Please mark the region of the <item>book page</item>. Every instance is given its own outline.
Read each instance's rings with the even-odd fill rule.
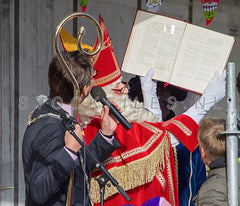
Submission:
[[[213,31],[200,27],[190,24],[188,24],[185,32],[176,62],[173,76],[171,80],[171,83],[180,87],[193,91],[197,93],[202,94],[205,89],[212,78],[217,69],[221,74],[225,68],[233,46],[235,40],[233,37]]]
[[[153,78],[162,81],[169,82],[174,63],[181,40],[186,26],[185,22],[164,16],[144,11],[138,10],[136,16],[130,37],[126,51],[121,70],[128,73],[135,74],[140,76],[144,76],[150,68],[154,68],[155,72]]]

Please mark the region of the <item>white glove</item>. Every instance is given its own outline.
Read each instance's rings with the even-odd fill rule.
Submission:
[[[224,71],[220,77],[219,78],[219,73],[220,72],[216,71],[211,81],[208,85],[206,89],[204,90],[203,94],[199,100],[195,101],[195,104],[187,110],[184,114],[188,115],[189,116],[193,119],[194,119],[198,125],[202,118],[203,118],[213,105],[217,103],[223,99],[226,94],[226,70],[224,70]]]
[[[142,91],[144,103],[144,107],[148,110],[152,112],[159,120],[160,123],[162,120],[162,113],[156,91],[157,87],[157,82],[152,80],[152,77],[154,73],[154,69],[152,68],[150,68],[146,75],[144,77],[140,77],[140,79]]]

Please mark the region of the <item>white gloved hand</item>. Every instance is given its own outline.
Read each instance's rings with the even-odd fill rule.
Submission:
[[[162,120],[162,113],[156,91],[157,87],[157,81],[153,81],[152,78],[152,77],[154,73],[154,69],[152,68],[150,68],[146,75],[144,77],[140,77],[140,79],[142,91],[144,103],[144,107],[148,110],[152,112],[159,120],[160,123]]]
[[[200,99],[196,101],[194,105],[187,110],[184,114],[188,115],[189,116],[196,121],[196,122],[198,125],[201,120],[211,108],[212,106],[222,100],[226,94],[226,70],[224,70],[224,71],[220,77],[219,78],[219,73],[220,72],[216,71],[211,81],[208,85],[206,89],[204,90],[203,94]]]
[[[226,94],[226,70],[224,70],[224,71],[220,77],[219,78],[219,73],[220,72],[216,71],[211,81],[208,85],[203,94],[201,98],[202,100],[203,98],[202,103],[206,103],[204,105],[205,108],[204,109],[208,111],[215,103],[217,103],[223,99]]]

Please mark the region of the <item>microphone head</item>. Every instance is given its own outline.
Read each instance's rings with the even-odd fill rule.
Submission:
[[[46,101],[48,101],[48,97],[45,95],[40,95],[36,97],[36,100],[39,106],[40,105],[41,106],[45,104]]]
[[[94,100],[98,102],[99,101],[101,101],[105,96],[106,98],[106,94],[103,89],[99,86],[96,86],[92,88],[91,92],[90,92],[93,99],[96,99]]]

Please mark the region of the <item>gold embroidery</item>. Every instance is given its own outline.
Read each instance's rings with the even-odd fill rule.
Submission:
[[[176,205],[175,199],[174,188],[172,176],[172,170],[169,160],[166,164],[168,176],[169,188],[169,194],[170,200],[169,200],[171,205],[174,206]]]
[[[163,132],[163,131],[156,128],[153,131],[153,128],[149,127],[148,124],[144,123],[140,123],[144,126],[149,128],[154,133],[150,139],[149,137],[149,139],[144,145],[133,149],[121,154],[121,156],[111,157],[105,160],[104,163],[106,165],[114,162],[117,163],[122,161],[122,159],[126,159],[133,156],[141,153],[146,151],[159,139]]]
[[[157,179],[161,185],[163,189],[163,193],[165,190],[166,184],[166,180],[163,175],[161,171],[159,170],[156,176],[157,178]]]
[[[99,78],[95,79],[94,85],[103,84],[112,80],[118,76],[121,76],[121,74],[116,58],[114,53],[112,49],[111,41],[109,35],[106,40],[103,42],[103,46],[101,50],[101,52],[106,49],[110,47],[111,52],[112,56],[115,66],[115,71],[109,74],[108,75],[101,78]],[[95,63],[99,57],[100,52],[96,55],[95,56],[93,62]]]
[[[176,170],[175,168],[176,172],[177,184],[177,187],[179,187],[178,176],[178,162],[177,151],[176,147],[173,147],[174,158],[175,166]]]
[[[108,75],[101,78],[95,80],[94,85],[102,84],[108,82],[112,80],[117,76],[121,75],[119,68],[118,70],[116,70],[113,72],[109,74]]]
[[[164,128],[165,127],[169,124],[170,124],[170,123],[175,125],[181,129],[187,136],[191,136],[192,135],[192,131],[184,124],[180,121],[174,119],[170,119],[172,120],[167,121],[162,124]]]
[[[56,118],[60,120],[62,118],[60,116],[52,113],[42,114],[37,117],[33,119],[32,120],[32,116],[35,110],[33,110],[30,114],[27,120],[27,126],[29,126],[35,122],[35,121],[45,117],[52,117]]]
[[[160,169],[164,169],[165,165],[164,156],[165,156],[168,163],[169,159],[170,142],[166,134],[165,135],[160,144],[148,155],[140,159],[133,161],[122,166],[116,167],[111,168],[108,170],[114,178],[118,181],[122,188],[126,191],[134,188],[141,185],[151,182],[157,174]],[[150,148],[153,143],[161,136],[162,132],[161,130],[151,125],[146,123],[142,123],[142,126],[154,132],[154,133],[144,145],[133,150],[127,152],[123,154],[123,158],[127,158],[143,152]],[[93,203],[99,203],[100,201],[99,186],[96,180],[92,179],[91,184]],[[105,199],[119,192],[116,187],[111,186],[106,188],[104,199]],[[120,156],[114,158],[112,157],[105,161],[106,165],[107,164],[120,161]]]
[[[192,193],[191,182],[193,170],[192,165],[192,152],[190,152],[190,168],[191,170],[189,180],[189,189],[190,193],[189,197],[188,206],[192,205],[191,204]]]

